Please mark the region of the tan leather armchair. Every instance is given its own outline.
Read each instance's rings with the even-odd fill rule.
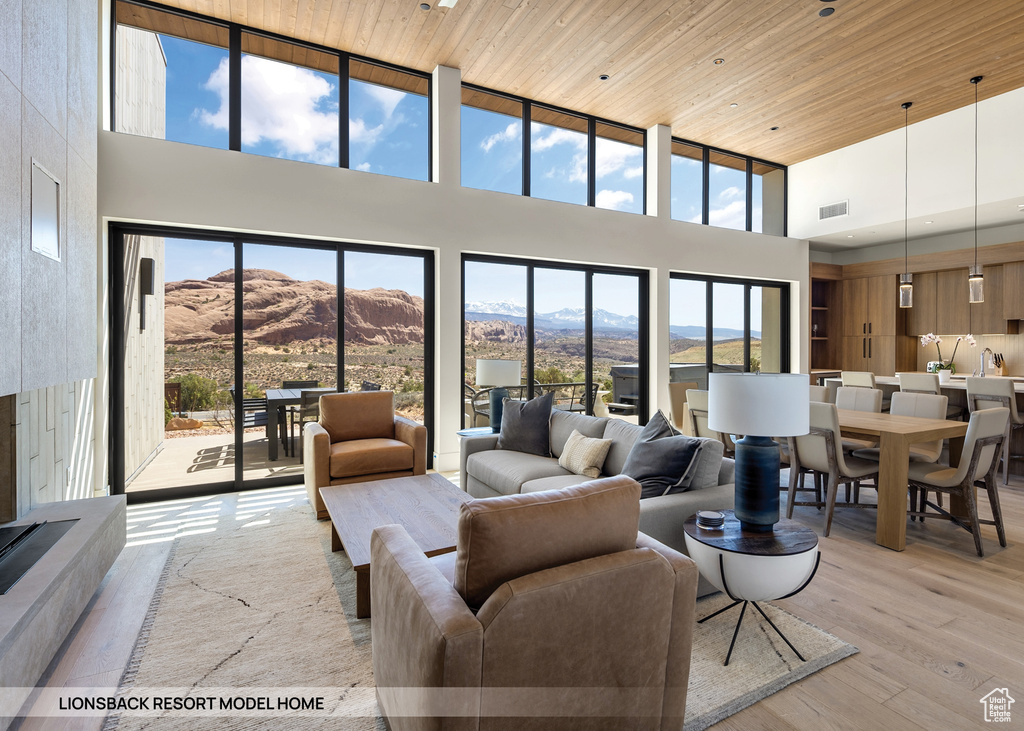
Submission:
[[[310,503],[319,518],[327,518],[327,512],[319,493],[319,487],[426,474],[426,427],[394,413],[393,391],[366,391],[323,395],[319,401],[319,421],[307,423],[303,429],[304,479]]]
[[[689,558],[637,532],[640,485],[627,476],[614,476],[563,489],[470,501],[460,509],[456,552],[427,559],[401,525],[377,527],[371,541],[372,652],[378,701],[393,731],[432,730],[564,729],[571,719],[573,728],[682,730],[689,672],[698,570]]]

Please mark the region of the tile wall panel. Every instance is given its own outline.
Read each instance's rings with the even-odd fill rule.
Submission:
[[[68,61],[68,2],[43,2],[31,0],[23,0],[22,13],[22,93],[37,110],[45,117],[61,136],[66,138],[67,123],[68,81],[67,77]]]
[[[19,88],[21,84],[21,70],[22,64],[21,55],[22,33],[22,0],[0,0],[0,58],[0,74],[6,75],[11,82]]]
[[[70,381],[95,377],[97,370],[97,319],[96,315],[97,297],[97,228],[96,209],[97,182],[95,170],[69,146],[67,177],[67,241],[64,258],[66,269],[66,301],[74,304],[67,309],[65,366],[65,380]]]
[[[6,76],[0,75],[0,138],[6,142],[0,145],[0,340],[6,353],[17,354],[21,349],[21,277],[22,215],[21,202],[22,186],[21,115],[22,98],[16,87]],[[2,357],[0,361],[0,394],[7,395],[19,392],[21,383],[21,357]]]
[[[99,16],[95,0],[69,0],[68,10],[67,73],[67,109],[68,119],[67,138],[69,147],[75,150],[93,170],[97,169],[97,148],[98,90],[97,85],[98,45],[97,41]]]
[[[67,369],[65,363],[67,310],[65,257],[68,227],[67,145],[63,138],[26,99],[22,107],[22,284],[21,293],[22,315],[22,392],[66,382]],[[61,261],[55,261],[31,250],[31,168],[33,157],[61,182],[59,218]],[[95,285],[95,273],[92,278]]]

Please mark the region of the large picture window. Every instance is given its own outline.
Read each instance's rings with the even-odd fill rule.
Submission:
[[[697,382],[702,389],[707,387],[707,373],[712,372],[790,372],[789,327],[789,285],[784,283],[708,277],[684,274],[672,274],[670,281],[670,382]]]
[[[547,261],[528,261],[466,255],[463,260],[464,312],[464,425],[481,426],[488,424],[488,387],[495,385],[477,381],[477,359],[517,360],[521,362],[521,384],[509,392],[513,398],[527,398],[551,392],[555,408],[646,423],[648,411],[646,320],[648,292],[647,273],[626,269],[568,265]]]

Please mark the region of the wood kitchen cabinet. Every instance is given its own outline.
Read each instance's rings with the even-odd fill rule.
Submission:
[[[897,277],[890,275],[859,278],[843,281],[843,305],[844,337],[866,336],[896,336],[898,285]]]
[[[913,336],[920,336],[930,333],[937,333],[937,272],[932,272],[913,274],[913,307],[907,310],[907,334]]]
[[[994,265],[983,267],[985,302],[969,305],[970,315],[970,332],[975,335],[1017,333],[1017,321],[1008,329],[1007,319],[1004,314],[1005,306],[1004,265]]]
[[[1003,265],[1003,318],[1012,322],[1024,319],[1024,262],[1011,262]]]
[[[901,356],[907,350],[901,341],[909,340],[913,342],[910,338],[892,336],[863,335],[843,337],[842,370],[869,371],[878,376],[893,376],[897,370],[916,370],[911,362]],[[909,350],[911,357],[914,351]]]
[[[937,272],[937,309],[935,334],[960,335],[970,332],[970,306],[968,301],[969,293],[967,278],[967,271],[962,269]]]

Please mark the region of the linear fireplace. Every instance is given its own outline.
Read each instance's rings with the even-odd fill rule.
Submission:
[[[6,594],[9,589],[66,533],[73,527],[77,519],[36,523],[4,527],[0,527],[0,594]]]

